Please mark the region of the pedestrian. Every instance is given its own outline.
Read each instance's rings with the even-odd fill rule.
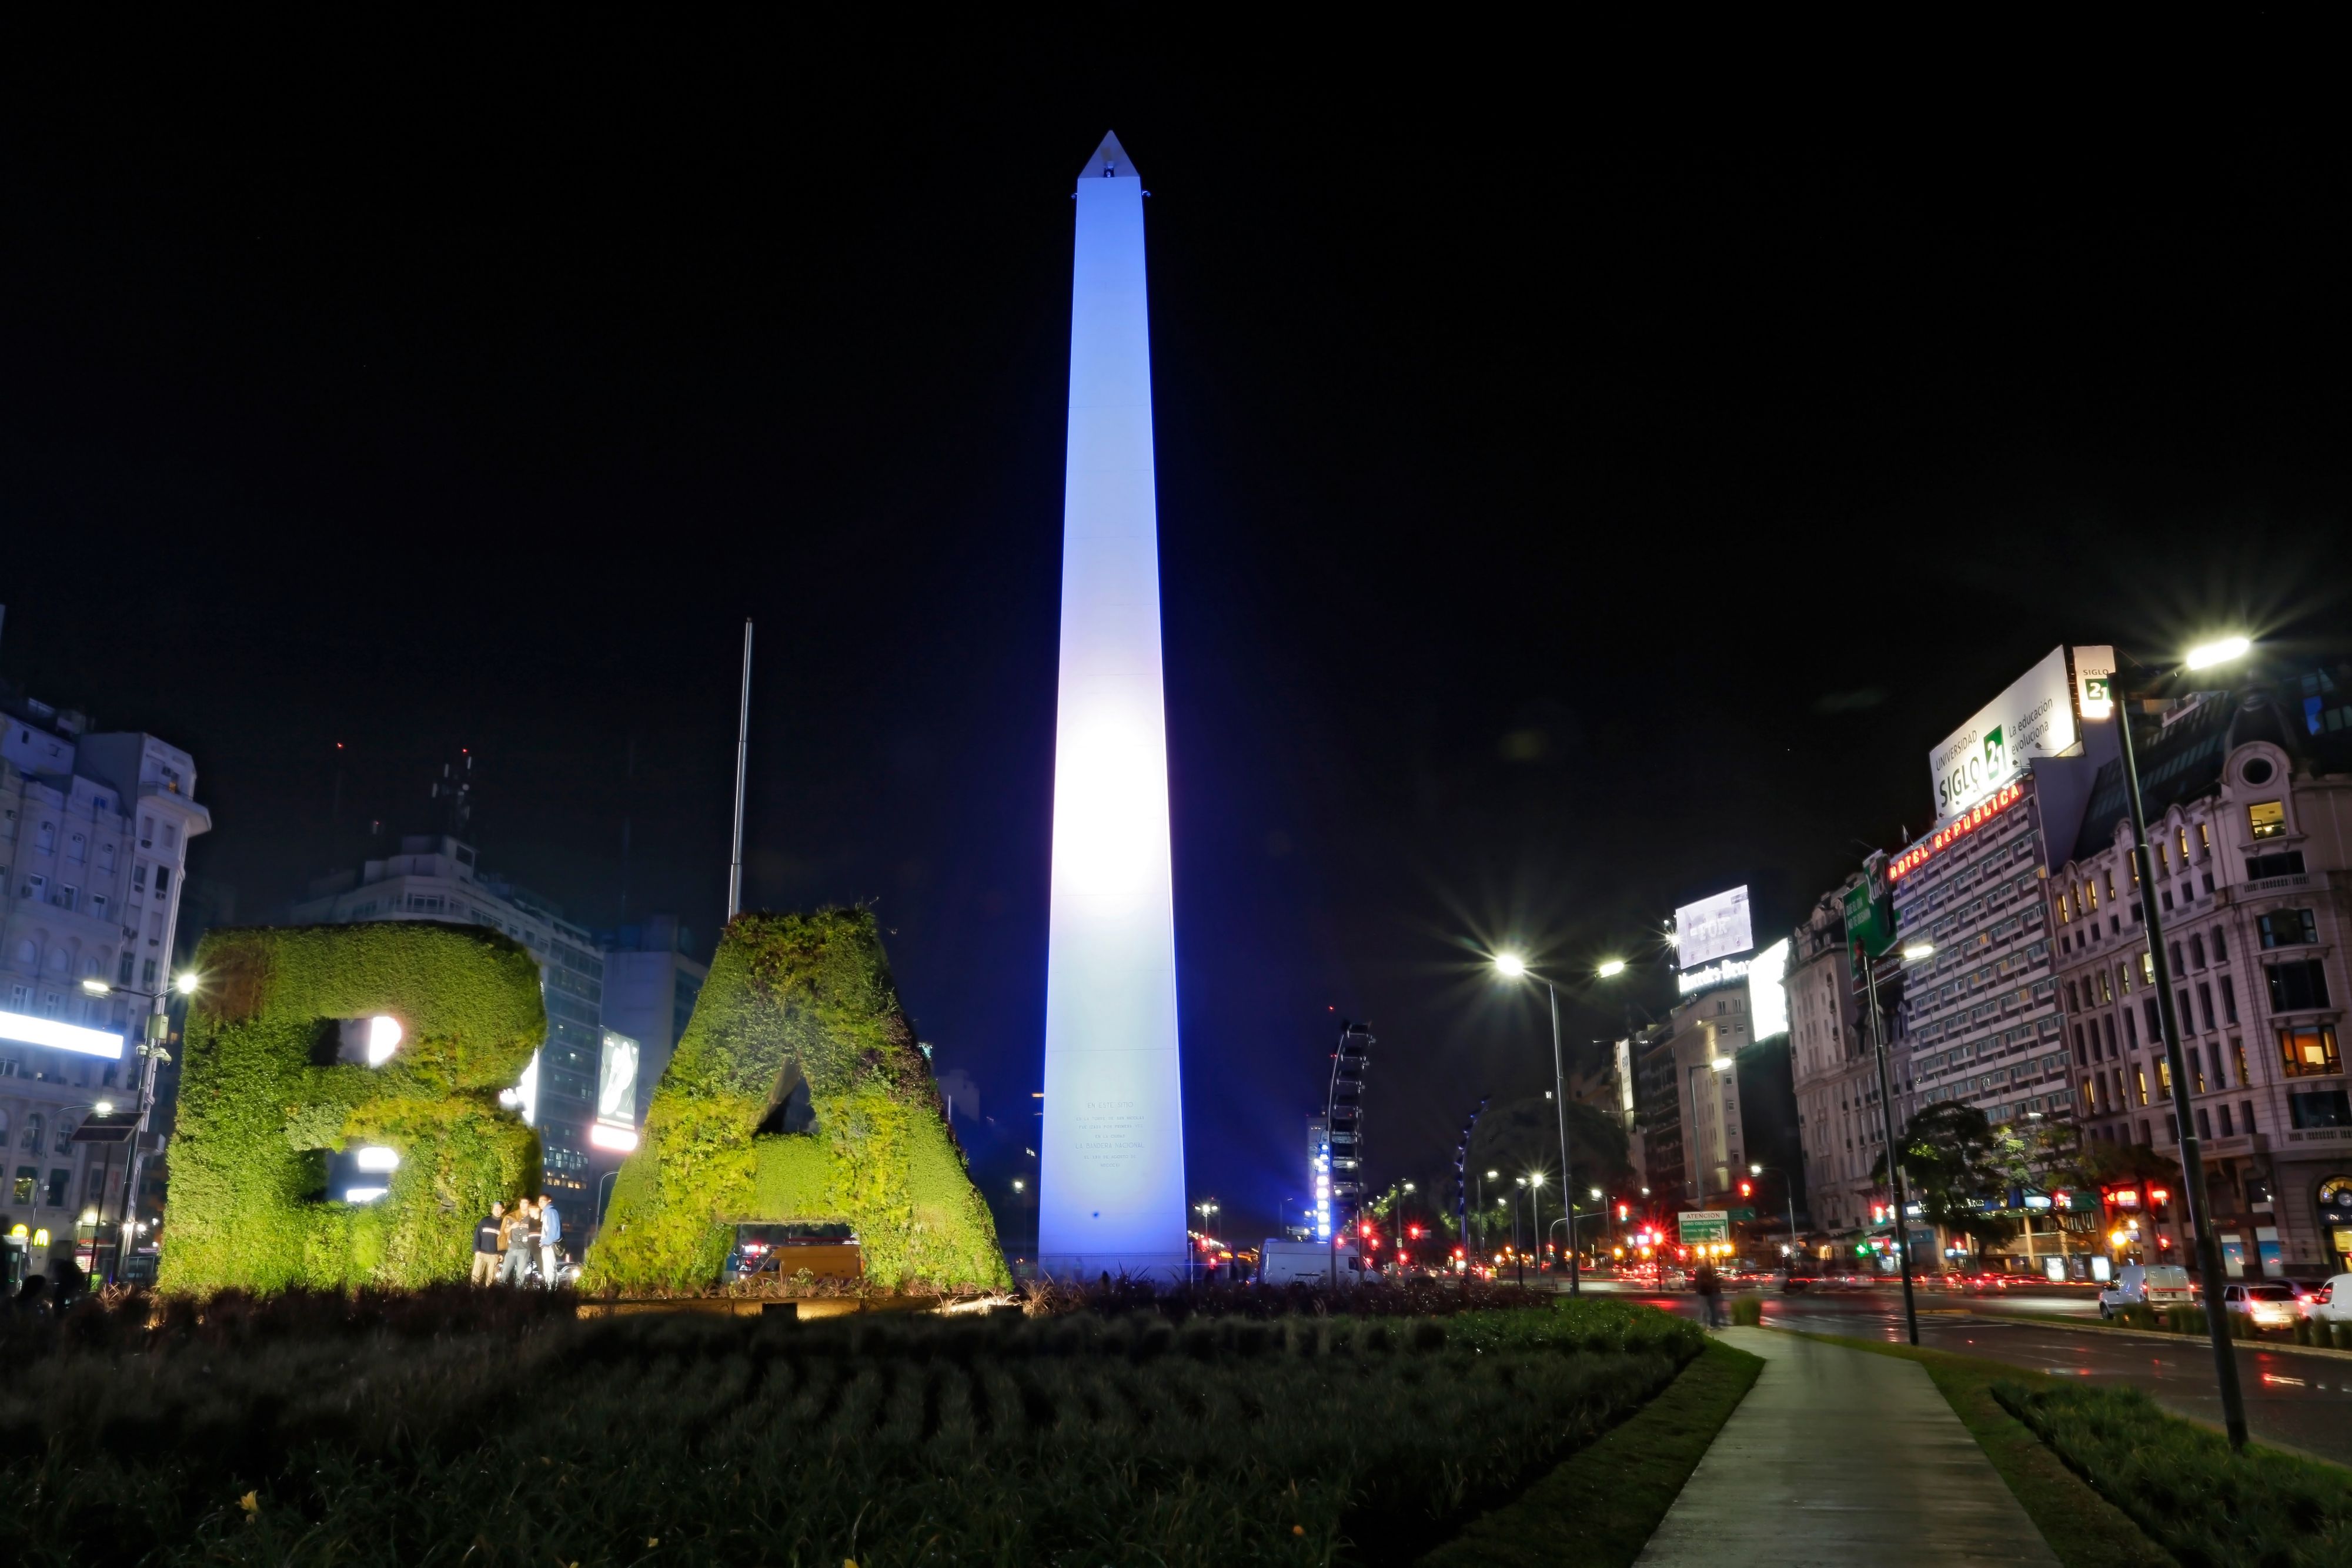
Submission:
[[[540,1252],[542,1287],[551,1291],[556,1287],[561,1234],[560,1215],[551,1197],[543,1196],[538,1204],[540,1225]]]
[[[1721,1322],[1719,1303],[1722,1281],[1711,1263],[1702,1262],[1693,1276],[1693,1288],[1706,1301],[1708,1328],[1719,1327]]]
[[[501,1235],[504,1254],[499,1278],[500,1283],[520,1287],[524,1283],[530,1258],[530,1201],[527,1198],[519,1200],[503,1222]]]
[[[504,1205],[494,1201],[488,1214],[477,1223],[475,1236],[471,1283],[479,1286],[492,1285],[497,1281]]]

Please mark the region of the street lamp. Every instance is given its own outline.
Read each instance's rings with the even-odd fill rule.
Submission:
[[[1790,1254],[1793,1259],[1798,1238],[1794,1218],[1793,1201],[1793,1184],[1785,1169],[1752,1163],[1749,1167],[1752,1176],[1759,1178],[1769,1170],[1784,1176],[1784,1193],[1788,1205]]]
[[[1570,1179],[1572,1170],[1566,1113],[1566,1093],[1557,990],[1552,981],[1544,978],[1549,1007],[1555,1072],[1555,1099],[1564,1184]],[[1507,952],[1496,955],[1494,961],[1497,972],[1507,979],[1533,977],[1522,956]],[[1580,1295],[1580,1278],[1572,1245],[1570,1253],[1570,1294]],[[1606,976],[1623,972],[1622,961],[1612,959],[1601,966],[1601,972]]]
[[[2156,881],[2127,702],[2117,693],[2116,719],[2134,841],[2134,862],[2148,943],[2147,951],[2171,1086],[2183,1177],[2182,1201],[2195,1238],[2227,1436],[2233,1451],[2243,1451],[2247,1438],[2246,1419],[2226,1314],[2221,1308],[2225,1286],[2217,1238],[2211,1226],[2200,1142],[2189,1096],[2189,1082],[2176,1011],[2171,977],[2156,894]],[[2233,635],[2191,648],[2182,663],[2185,670],[2207,669],[2242,658],[2252,647],[2247,637]]]
[[[1864,967],[1865,1007],[1879,1082],[1885,1148],[1895,1197],[1894,1222],[1900,1266],[1908,1342],[1915,1346],[1919,1343],[1912,1271],[1907,1182],[1900,1158],[1890,1071],[1880,1018],[1878,959],[1871,956],[1864,942],[1859,946]],[[1900,956],[1905,964],[1917,963],[1934,955],[1933,944],[1920,940],[1903,947]]]

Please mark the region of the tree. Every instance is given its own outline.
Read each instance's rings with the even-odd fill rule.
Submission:
[[[1995,1134],[1995,1161],[2005,1186],[2044,1195],[2063,1191],[2079,1194],[2096,1187],[2101,1180],[2095,1171],[2097,1150],[2084,1138],[2081,1129],[2069,1120],[2048,1118],[2007,1125]]]
[[[1904,1172],[1923,1218],[1949,1233],[1963,1234],[1979,1242],[2003,1241],[2011,1235],[2013,1222],[1981,1207],[1985,1199],[2007,1187],[1999,1141],[1983,1112],[1972,1106],[1948,1101],[1919,1113],[1907,1124],[1898,1140]],[[1885,1182],[1889,1172],[1884,1154],[1874,1165],[1873,1180]]]

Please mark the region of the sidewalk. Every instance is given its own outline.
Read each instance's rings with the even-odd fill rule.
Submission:
[[[1768,1362],[1753,1388],[1727,1422],[1637,1561],[1659,1568],[1720,1568],[1729,1559],[1752,1568],[1896,1561],[1910,1568],[1997,1563],[2056,1568],[2058,1560],[1966,1428],[1918,1364],[1762,1328],[1723,1332],[1723,1341]]]

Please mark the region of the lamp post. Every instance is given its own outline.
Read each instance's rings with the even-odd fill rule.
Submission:
[[[176,975],[166,991],[150,991],[110,984],[94,977],[84,978],[79,987],[89,997],[103,998],[117,994],[136,997],[150,1004],[139,1045],[136,1081],[131,1086],[137,1120],[131,1132],[126,1163],[124,1197],[118,1207],[121,1224],[129,1225],[141,1168],[140,1134],[143,1132],[152,1105],[155,1071],[161,1051],[162,1024],[170,995],[192,998],[201,987],[201,977],[194,970],[185,970]],[[101,1218],[105,1194],[101,1187],[100,1207]],[[121,1249],[119,1236],[116,1262],[120,1267]],[[110,1150],[105,1162],[110,1174]]]
[[[1877,961],[1864,946],[1863,957],[1868,1019],[1880,1090],[1885,1146],[1895,1198],[1895,1225],[1908,1342],[1916,1347],[1919,1342],[1912,1272],[1907,1185],[1898,1149],[1898,1139],[1887,1054],[1879,1013]],[[1933,944],[1919,942],[1901,949],[1902,962],[1913,964],[1934,955]]]
[[[2223,1301],[2224,1277],[2210,1212],[2200,1140],[2195,1124],[2168,958],[2158,911],[2141,784],[2137,765],[2128,704],[2118,692],[2115,707],[2134,841],[2133,852],[2162,1037],[2170,1079],[2183,1178],[2183,1200],[2195,1239],[2227,1435],[2233,1451],[2243,1451],[2247,1438],[2246,1419]],[[2181,670],[2200,670],[2236,661],[2249,652],[2248,639],[2232,637],[2189,650]]]
[[[1496,971],[1506,978],[1541,978],[1548,995],[1555,1071],[1555,1096],[1564,1185],[1572,1179],[1569,1134],[1566,1116],[1566,1093],[1557,989],[1551,979],[1532,976],[1524,959],[1516,953],[1496,954],[1494,962]],[[1580,1295],[1580,1279],[1572,1248],[1570,1259],[1570,1294]],[[1600,973],[1608,977],[1622,972],[1625,967],[1622,960],[1610,959],[1601,967]]]
[[[1783,1176],[1784,1194],[1788,1207],[1788,1215],[1790,1233],[1789,1256],[1792,1260],[1796,1255],[1797,1239],[1793,1205],[1793,1185],[1786,1169],[1750,1163],[1751,1176],[1759,1178],[1769,1171]]]

